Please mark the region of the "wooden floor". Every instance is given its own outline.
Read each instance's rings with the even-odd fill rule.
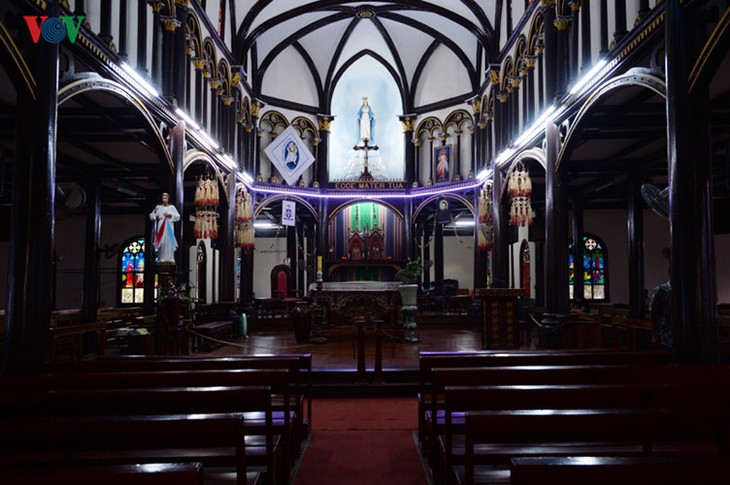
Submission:
[[[293,329],[268,327],[259,329],[249,328],[248,338],[229,343],[207,353],[211,355],[249,355],[254,354],[310,352],[313,356],[313,370],[357,370],[357,363],[355,330],[350,326],[341,326],[322,329],[319,343],[312,342],[297,344]],[[456,322],[424,326],[418,329],[420,342],[416,343],[405,342],[401,337],[402,333],[395,329],[386,329],[383,341],[383,369],[411,370],[418,369],[418,351],[444,351],[477,350],[481,344],[481,329],[476,325]],[[370,371],[374,366],[375,345],[374,330],[368,330],[365,337],[366,349],[366,367]]]

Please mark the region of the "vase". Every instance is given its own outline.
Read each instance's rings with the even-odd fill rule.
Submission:
[[[417,325],[415,319],[417,308],[417,302],[418,284],[400,284],[399,289],[402,303],[401,312],[403,321],[404,335],[405,340],[409,342],[418,342]]]

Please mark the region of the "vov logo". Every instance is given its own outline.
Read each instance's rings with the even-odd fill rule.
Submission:
[[[81,26],[86,16],[62,16],[58,17],[38,16],[24,16],[29,32],[34,43],[37,44],[42,36],[45,41],[49,43],[60,43],[66,36],[71,43],[75,43]]]

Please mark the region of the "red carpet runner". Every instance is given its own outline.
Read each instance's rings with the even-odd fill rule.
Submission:
[[[415,398],[373,398],[327,399],[314,399],[313,406],[313,434],[304,453],[302,461],[293,485],[387,485],[392,484],[407,485],[426,485],[427,483],[412,432],[417,428],[417,403]]]

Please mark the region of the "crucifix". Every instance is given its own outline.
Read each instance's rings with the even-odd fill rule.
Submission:
[[[369,146],[369,139],[364,137],[362,146],[357,145],[353,147],[353,150],[360,151],[364,151],[363,157],[364,165],[364,169],[362,173],[359,178],[359,180],[364,181],[370,181],[374,180],[373,176],[369,172],[368,168],[369,150],[379,150],[379,147],[377,145]]]

